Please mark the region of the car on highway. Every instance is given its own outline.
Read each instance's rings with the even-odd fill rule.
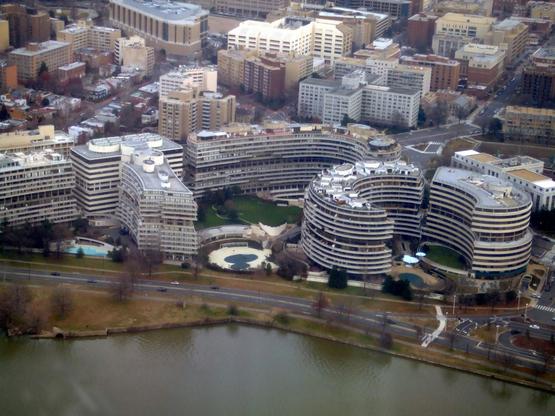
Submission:
[[[54,276],[60,276],[60,273],[58,272],[51,272],[51,275]]]
[[[97,281],[93,279],[89,279],[88,278],[87,283],[93,284],[97,283]]]
[[[167,292],[167,288],[163,287],[159,287],[158,286],[157,291],[162,292]]]
[[[169,283],[172,285],[178,285],[181,283],[177,281],[173,281]]]
[[[533,324],[529,326],[529,328],[539,330],[540,328],[540,326],[536,324]]]
[[[219,286],[215,285],[213,285],[209,287],[211,288],[209,289],[215,290],[219,290]]]

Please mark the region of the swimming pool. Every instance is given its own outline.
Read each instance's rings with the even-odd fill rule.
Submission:
[[[65,253],[72,254],[76,254],[81,247],[85,256],[98,257],[106,257],[108,254],[108,249],[104,247],[100,247],[88,245],[76,245],[65,249]]]
[[[417,288],[422,288],[426,286],[426,285],[422,278],[419,276],[415,274],[411,273],[402,273],[399,275],[399,279],[407,281],[413,286]]]

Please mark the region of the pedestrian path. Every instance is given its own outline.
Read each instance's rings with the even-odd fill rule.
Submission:
[[[554,313],[555,313],[555,307],[544,305],[535,305],[534,308],[540,310],[549,312]]]
[[[435,305],[436,313],[436,318],[439,322],[438,328],[432,333],[425,336],[421,345],[422,347],[427,348],[434,340],[438,338],[441,333],[442,333],[446,326],[446,318],[443,313],[440,306]]]

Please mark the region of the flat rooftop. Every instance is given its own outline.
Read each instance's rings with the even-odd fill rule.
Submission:
[[[496,157],[486,153],[474,153],[476,154],[468,155],[467,157],[482,163],[491,163],[499,161],[500,160]]]
[[[529,182],[535,182],[533,183],[540,181],[548,180],[549,178],[545,176],[526,169],[517,169],[509,172],[510,176],[515,176]]]
[[[156,165],[153,160],[147,158],[147,160],[155,166],[153,172],[146,172],[143,168],[143,164],[139,163],[126,163],[126,166],[134,172],[140,180],[145,190],[165,191],[173,194],[178,193],[186,194],[192,197],[192,193],[175,174],[165,160],[161,165]],[[148,150],[141,154],[143,157],[148,155]]]
[[[40,43],[35,43],[37,44],[30,43],[25,47],[20,48],[13,50],[10,54],[20,55],[25,56],[33,56],[61,48],[70,46],[71,43],[51,40]],[[32,48],[37,45],[37,50],[29,49]]]
[[[174,23],[193,23],[198,17],[209,14],[209,12],[198,5],[170,0],[110,0],[111,3],[118,4],[130,8],[132,8],[143,14],[147,14],[162,20],[172,21]]]
[[[492,176],[480,174],[466,170],[447,167],[441,167],[437,169],[431,184],[440,183],[447,184],[473,196],[476,200],[476,206],[486,208],[507,208],[516,207],[530,203],[531,200],[528,194],[513,187],[511,183]]]

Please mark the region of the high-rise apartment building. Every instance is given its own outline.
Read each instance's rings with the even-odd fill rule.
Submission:
[[[61,223],[73,221],[77,218],[76,202],[72,194],[75,183],[75,177],[71,162],[62,155],[48,149],[43,151],[27,153],[20,152],[0,154],[0,221],[6,221],[11,226],[22,226],[26,224],[38,225],[47,220],[53,223]]]
[[[420,91],[422,96],[429,92],[431,87],[431,83],[432,69],[425,66],[421,66],[400,64],[395,67],[388,70],[386,74],[386,86],[393,87],[398,87],[412,89],[416,89]]]
[[[160,135],[176,141],[184,141],[190,133],[203,129],[212,130],[216,130],[227,124],[235,121],[236,101],[235,96],[231,95],[225,96],[219,93],[207,92],[201,92],[197,89],[191,88],[187,90],[169,92],[167,96],[161,97],[159,103],[159,131]]]
[[[44,42],[50,40],[50,29],[49,16],[47,13],[19,4],[4,4],[0,6],[0,17],[8,21],[10,45],[16,48],[24,47],[30,42]]]
[[[522,94],[529,95],[539,104],[552,102],[555,98],[555,47],[545,47],[539,49],[531,56],[530,60],[524,67],[522,74]]]
[[[157,150],[143,149],[132,153],[129,160],[122,164],[121,175],[121,182],[117,215],[122,227],[128,230],[131,237],[136,243],[139,250],[159,252],[165,261],[181,263],[197,253],[197,237],[194,225],[197,215],[197,207],[193,198],[193,194],[174,173],[164,157],[163,153]]]
[[[114,218],[117,211],[121,181],[121,167],[123,163],[128,162],[135,151],[150,149],[160,151],[177,177],[181,177],[183,170],[183,146],[164,138],[157,134],[145,133],[122,136],[94,139],[90,140],[86,144],[73,147],[70,154],[76,178],[74,193],[78,207],[82,215],[96,221],[101,221],[107,218]]]
[[[405,56],[401,57],[401,62],[410,65],[416,65],[431,68],[430,90],[433,91],[449,89],[452,90],[456,90],[460,76],[460,63],[457,61],[449,58],[431,54],[427,55],[416,54],[411,56]]]
[[[17,66],[18,82],[25,82],[35,80],[39,74],[39,70],[44,62],[49,72],[50,70],[53,74],[61,66],[69,64],[72,60],[72,51],[71,44],[66,42],[52,41],[48,41],[41,43],[29,43],[26,47],[13,50],[8,56],[8,63]]]
[[[146,46],[141,42],[135,42],[133,43],[126,43],[120,48],[120,52],[122,61],[122,67],[128,67],[137,69],[142,72],[146,76],[151,76],[154,70],[155,58],[154,47]]]
[[[124,31],[129,35],[137,35],[145,38],[147,44],[158,49],[164,49],[167,54],[185,56],[200,52],[208,30],[208,12],[197,5],[173,1],[151,0],[110,0],[109,7],[111,24]]]
[[[73,51],[85,48],[90,48],[105,52],[114,52],[116,42],[121,36],[121,30],[108,27],[93,26],[91,22],[81,20],[77,22],[77,24],[68,26],[64,29],[57,32],[56,40],[71,43]]]

